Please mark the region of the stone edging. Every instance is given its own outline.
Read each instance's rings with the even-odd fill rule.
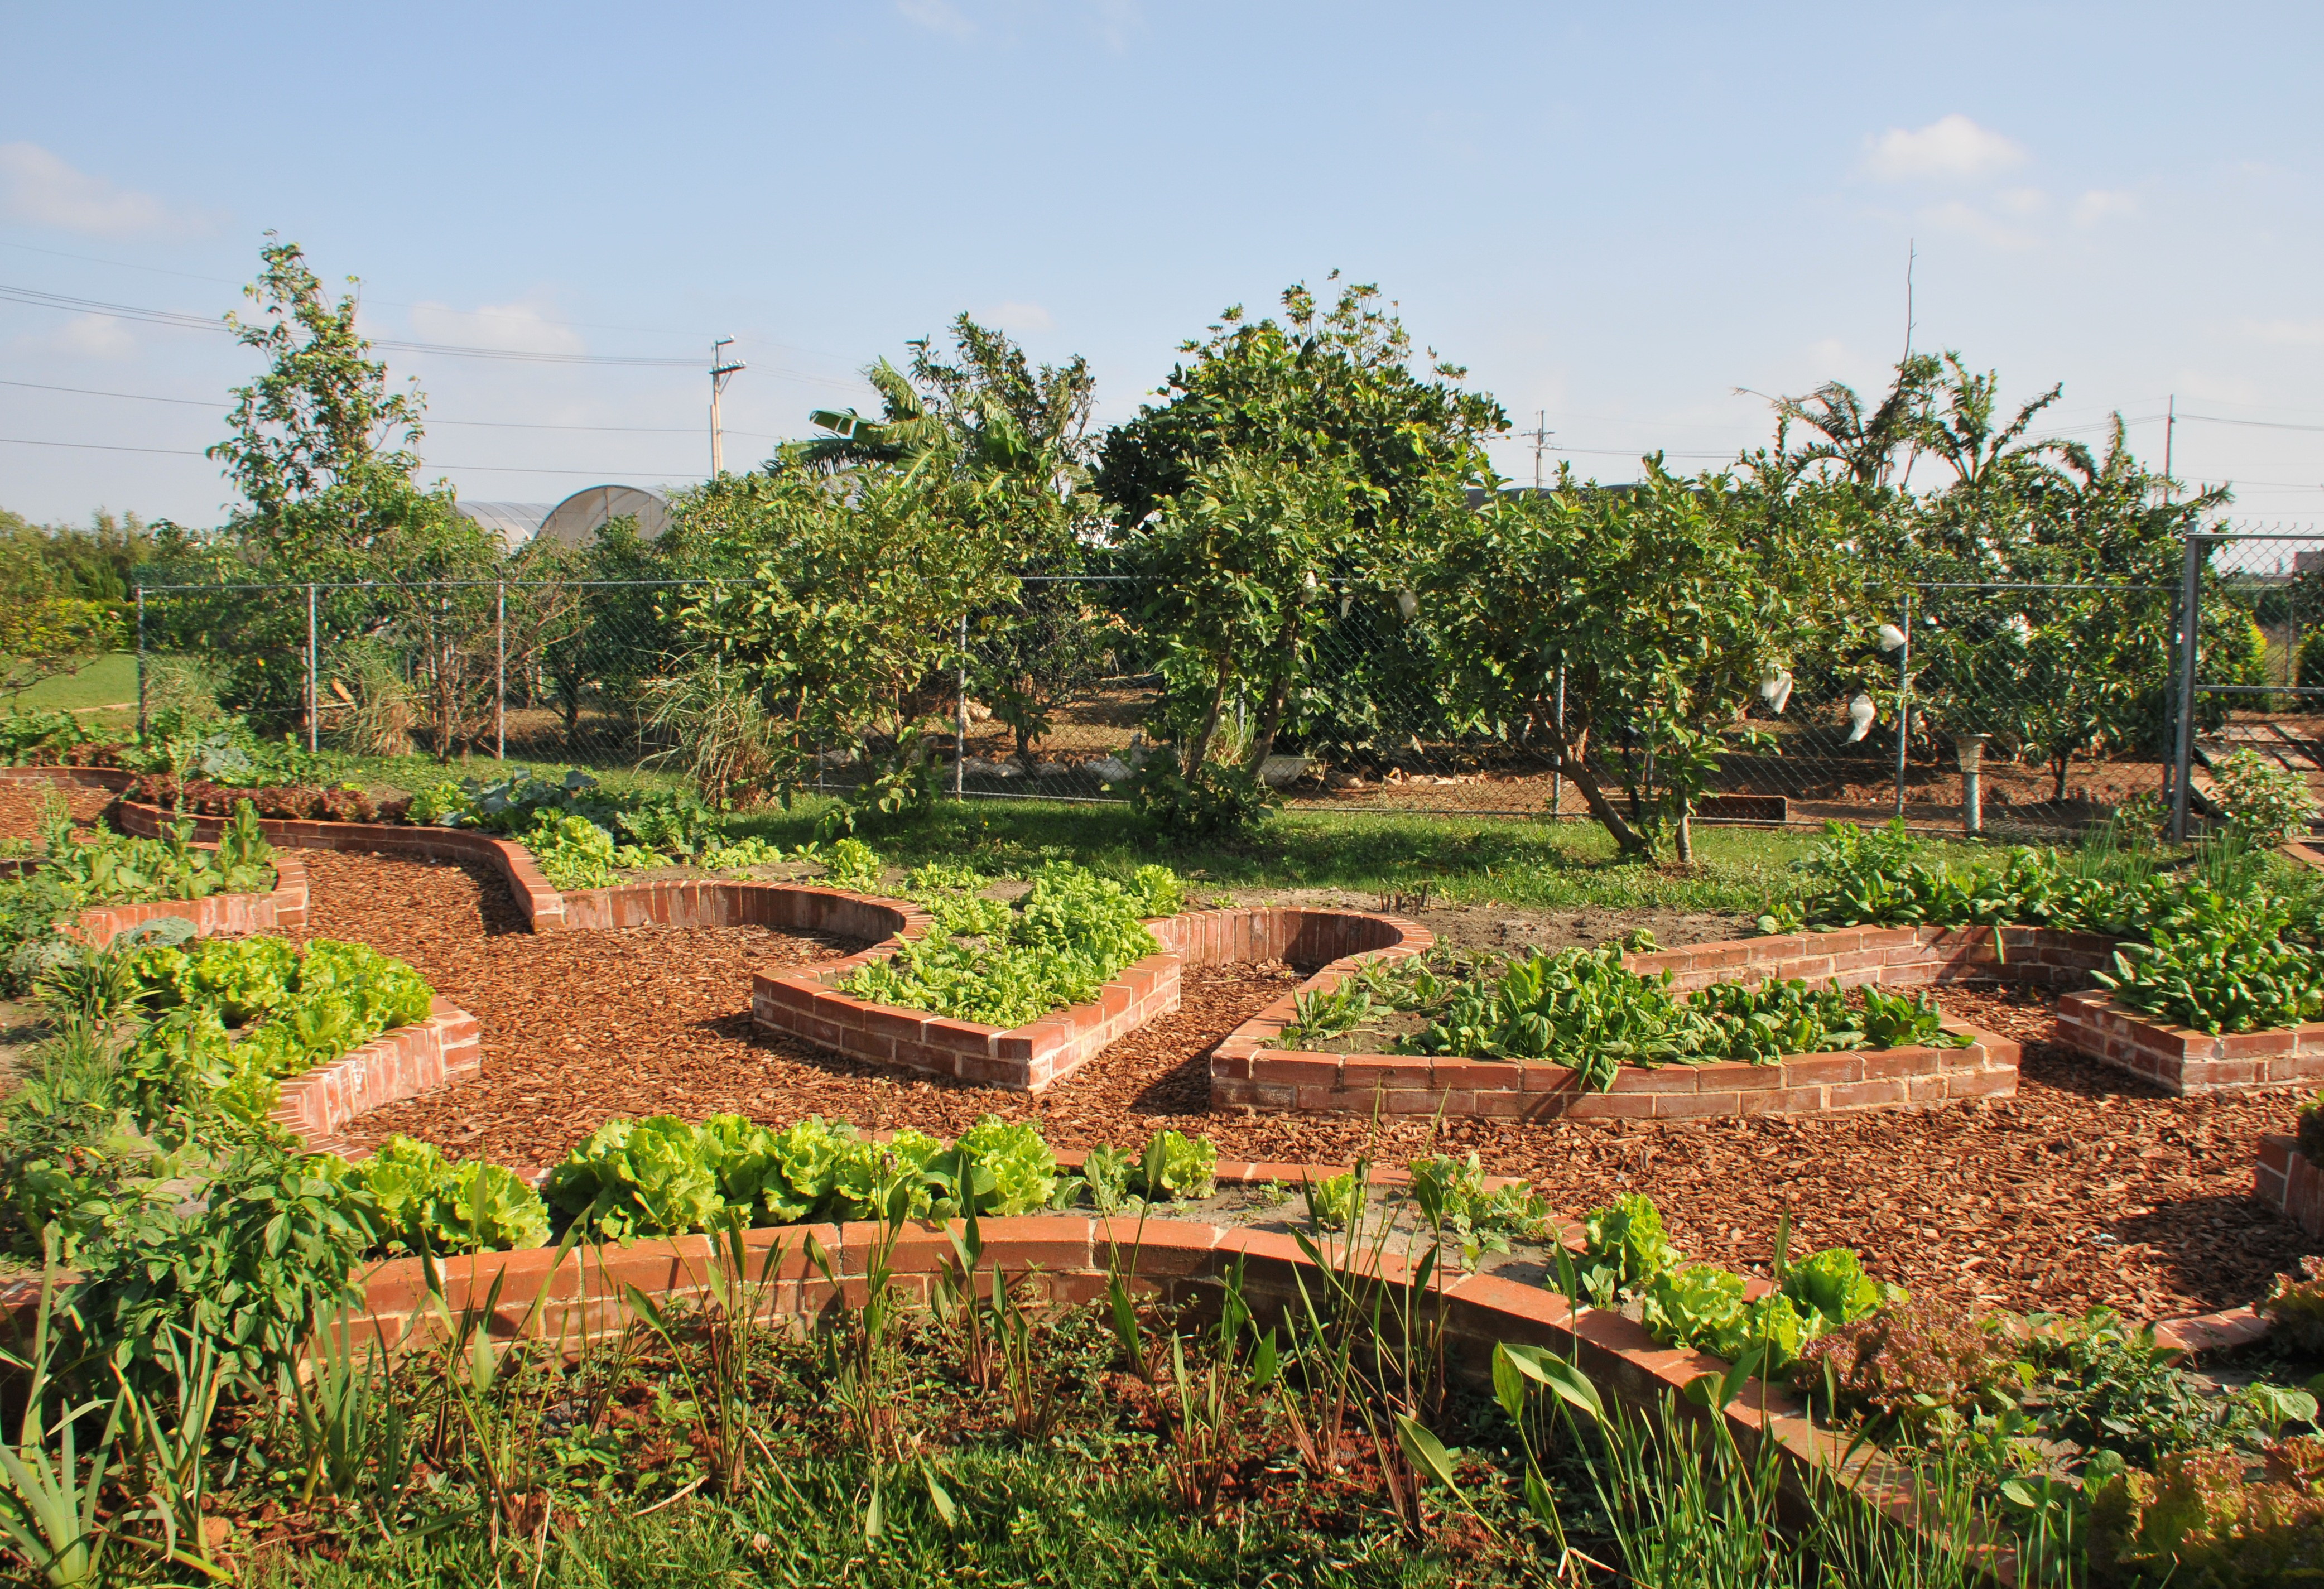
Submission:
[[[154,920],[173,918],[191,922],[196,937],[274,931],[305,927],[308,919],[309,890],[303,862],[283,851],[271,858],[276,875],[275,888],[265,893],[213,895],[197,900],[177,900],[90,907],[80,913],[77,926],[78,935],[94,947],[102,947],[119,934]]]
[[[1332,988],[1368,958],[1398,957],[1391,952],[1335,960],[1231,1033],[1213,1052],[1211,1088],[1213,1105],[1305,1113],[1434,1114],[1475,1118],[1674,1119],[1929,1106],[1964,1098],[2015,1095],[2019,1044],[1948,1017],[1945,1028],[1972,1039],[1961,1049],[1914,1047],[1786,1057],[1777,1063],[1621,1067],[1609,1091],[1586,1092],[1565,1067],[1477,1058],[1333,1055],[1268,1047],[1291,1021],[1298,993]],[[1624,965],[1643,975],[1670,971],[1673,989],[1685,993],[1716,983],[1779,979],[1838,980],[1841,985],[1915,985],[1978,976],[2056,984],[2083,981],[2110,953],[2110,939],[2035,928],[1857,928],[1708,944],[1627,956]]]
[[[1096,1001],[1063,1009],[1010,1030],[918,1011],[876,1004],[841,993],[835,985],[864,964],[893,951],[884,946],[830,965],[753,978],[753,1022],[867,1061],[1004,1089],[1033,1092],[1047,1088],[1124,1035],[1179,1007],[1179,975],[1184,966],[1280,958],[1308,963],[1342,958],[1399,957],[1422,952],[1434,941],[1425,929],[1400,919],[1359,912],[1277,908],[1246,908],[1185,912],[1145,921],[1162,950],[1130,965],[1102,987]]]

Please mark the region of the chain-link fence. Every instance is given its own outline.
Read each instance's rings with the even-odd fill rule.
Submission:
[[[1768,681],[1747,713],[1722,728],[1717,767],[1695,808],[1701,821],[1804,824],[1900,816],[1918,827],[2072,829],[2187,786],[2200,811],[2208,762],[2246,743],[2324,781],[2324,647],[2306,679],[2298,654],[2324,617],[2324,536],[2219,534],[2190,540],[2190,584],[1930,581],[1899,587],[1893,613],[1870,633]],[[138,590],[141,712],[206,695],[268,729],[354,753],[616,767],[685,764],[687,747],[659,709],[690,660],[680,610],[697,582],[512,581],[404,585],[145,585]],[[1558,753],[1563,681],[1543,680],[1537,713],[1495,718],[1465,703],[1458,670],[1393,595],[1351,589],[1317,605],[1279,702],[1257,684],[1220,699],[1213,754],[1249,762],[1273,730],[1259,771],[1295,808],[1582,818],[1589,814]],[[1010,605],[958,619],[953,661],[898,705],[898,716],[948,719],[949,730],[923,739],[960,798],[1117,800],[1154,744],[1184,744],[1210,709],[1209,674],[1154,644],[1135,621],[1142,588],[1124,577],[1028,577]],[[1572,747],[1617,810],[1650,812],[1665,785],[1652,744],[1614,721]],[[816,781],[836,792],[863,781],[867,744],[820,750]],[[2188,587],[2201,605],[2197,647],[2179,643]],[[2197,708],[2183,736],[2177,704],[2191,679]]]
[[[2324,534],[2311,526],[2245,526],[2190,538],[2183,581],[2190,590],[2200,584],[2217,591],[2233,611],[2232,623],[2206,623],[2187,671],[2196,707],[2178,752],[2190,771],[2186,788],[2199,809],[2210,790],[2209,770],[2240,751],[2306,777],[2311,795],[2324,799],[2324,644],[2316,643],[2315,632],[2324,624]]]

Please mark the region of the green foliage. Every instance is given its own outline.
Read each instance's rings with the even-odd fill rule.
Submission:
[[[1790,1368],[1808,1344],[1831,1330],[1868,1319],[1884,1307],[1901,1305],[1910,1298],[1901,1289],[1878,1285],[1863,1273],[1858,1255],[1849,1249],[1828,1249],[1786,1270],[1780,1289],[1748,1302],[1743,1277],[1705,1263],[1661,1270],[1644,1288],[1642,1319],[1656,1339],[1669,1344],[1696,1345],[1734,1363],[1756,1347],[1763,1352],[1763,1372],[1770,1376]]]
[[[1163,837],[1178,843],[1212,843],[1236,838],[1256,827],[1280,801],[1275,791],[1245,767],[1208,762],[1190,777],[1182,771],[1175,753],[1165,752],[1150,757],[1133,775],[1128,789],[1131,810]]]
[[[863,841],[852,837],[837,839],[822,857],[824,882],[832,887],[851,892],[877,894],[883,886],[884,864],[877,854]]]
[[[192,1327],[207,1332],[238,1366],[263,1383],[288,1368],[321,1319],[350,1298],[349,1278],[357,1259],[378,1241],[366,1194],[342,1184],[326,1164],[259,1141],[236,1150],[195,1178],[135,1182],[103,1221],[103,1239],[85,1243],[78,1264],[85,1278],[75,1302],[97,1344],[142,1372],[152,1372],[157,1348],[174,1329]]]
[[[973,1200],[978,1213],[1009,1217],[1047,1206],[1057,1187],[1056,1159],[1034,1126],[985,1116],[953,1144],[908,1130],[879,1141],[861,1135],[853,1126],[810,1117],[775,1132],[739,1115],[724,1114],[694,1126],[670,1116],[611,1122],[600,1127],[552,1171],[546,1192],[550,1204],[587,1222],[591,1235],[615,1240],[749,1224],[883,1218],[886,1188],[901,1185],[913,1218],[956,1218]]]
[[[937,928],[926,938],[901,944],[890,957],[866,965],[841,985],[853,996],[899,1007],[925,1010],[1005,1029],[1023,1025],[1056,1009],[1087,1002],[1120,970],[1158,948],[1141,919],[1154,905],[1168,902],[1174,892],[1158,868],[1144,869],[1130,888],[1068,864],[1051,863],[1035,873],[1032,888],[1014,910],[965,890],[950,888],[917,896],[936,917]]]
[[[448,1162],[435,1146],[396,1134],[384,1141],[372,1158],[336,1172],[368,1194],[383,1243],[390,1252],[449,1253],[524,1249],[547,1244],[549,1233],[548,1212],[540,1194],[505,1168],[481,1160]]]
[[[2086,1455],[2109,1451],[2134,1464],[2151,1467],[2168,1454],[2258,1441],[2257,1410],[2247,1401],[2215,1396],[2176,1363],[2177,1353],[2157,1346],[2152,1327],[2135,1326],[2102,1307],[2077,1318],[2042,1318],[2024,1346],[2024,1359],[2033,1372],[2021,1403],[2033,1420],[2033,1431],[2047,1440],[2073,1442]]]
[[[536,860],[549,882],[561,892],[609,887],[613,881],[612,867],[617,852],[612,834],[587,818],[576,815],[557,815],[545,809],[536,812],[531,827],[521,836],[521,841]]]
[[[2244,1031],[2297,1024],[2324,1014],[2324,965],[2314,948],[2288,936],[2293,914],[2286,903],[2257,893],[2232,899],[2209,890],[2190,888],[2181,913],[2151,931],[2147,944],[2125,944],[2115,955],[2112,971],[2095,974],[2118,1002],[2171,1022],[2210,1032]]]
[[[1509,1182],[1488,1191],[1479,1154],[1473,1150],[1463,1159],[1440,1154],[1411,1160],[1408,1165],[1414,1197],[1426,1221],[1437,1230],[1450,1235],[1467,1261],[1473,1263],[1480,1251],[1507,1252],[1508,1238],[1543,1236],[1551,1210],[1546,1202],[1524,1183]]]
[[[296,947],[279,938],[202,940],[187,948],[155,944],[132,949],[124,959],[142,1004],[156,1014],[123,1057],[123,1070],[136,1085],[141,1107],[150,1114],[176,1108],[199,1114],[215,1110],[251,1126],[262,1124],[274,1105],[277,1080],[328,1062],[392,1029],[428,1019],[433,991],[409,965],[363,945],[314,938]],[[239,1039],[229,1039],[228,1027],[246,1028]]]
[[[1668,1240],[1656,1206],[1642,1193],[1619,1194],[1611,1205],[1591,1211],[1582,1221],[1584,1247],[1576,1269],[1582,1286],[1600,1307],[1610,1306],[1617,1295],[1640,1290],[1684,1258]]]
[[[1216,1145],[1206,1137],[1190,1138],[1173,1129],[1159,1130],[1140,1154],[1140,1165],[1158,1164],[1158,1174],[1149,1175],[1141,1167],[1136,1178],[1144,1195],[1151,1200],[1208,1197],[1214,1191],[1218,1153]]]
[[[1624,968],[1619,948],[1595,950],[1573,947],[1550,953],[1537,951],[1500,964],[1496,972],[1473,977],[1454,988],[1413,1047],[1425,1053],[1554,1060],[1576,1071],[1587,1086],[1609,1087],[1621,1065],[1659,1065],[1696,1055],[1711,1038],[1711,1023],[1668,990],[1669,975],[1647,979]]]
[[[259,831],[254,808],[243,800],[214,850],[195,847],[193,823],[180,819],[160,839],[137,838],[99,829],[79,837],[60,804],[51,803],[42,818],[47,847],[43,864],[73,906],[208,898],[214,894],[263,892],[274,885],[271,846]]]
[[[1308,1184],[1304,1189],[1311,1217],[1319,1227],[1342,1231],[1350,1228],[1362,1209],[1363,1188],[1353,1172],[1345,1172]]]
[[[2307,835],[2317,807],[2303,773],[2286,767],[2268,763],[2248,747],[2232,754],[2211,769],[2216,799],[2229,829],[2253,847],[2270,847]]]

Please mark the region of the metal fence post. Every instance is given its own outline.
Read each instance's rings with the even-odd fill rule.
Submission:
[[[2179,640],[2180,643],[2170,836],[2173,843],[2184,843],[2188,830],[2190,803],[2190,776],[2195,720],[2195,698],[2200,644],[2200,578],[2201,564],[2201,543],[2212,538],[2191,531],[2186,536],[2180,604]]]
[[[1558,670],[1555,704],[1556,752],[1553,777],[1552,816],[1562,816],[1565,719],[1566,667],[1562,661]]]
[[[958,681],[955,758],[954,793],[956,801],[964,800],[964,769],[968,727],[967,667],[968,618],[964,611],[959,624]]]
[[[1912,715],[1910,660],[1913,615],[1913,592],[1907,588],[1904,599],[1902,632],[1904,637],[1900,649],[1898,719],[1894,814],[1902,818],[1905,801],[1905,783]]]
[[[137,730],[141,736],[144,734],[147,724],[145,651],[146,638],[145,590],[141,582],[135,588],[136,632]]]
[[[507,650],[506,640],[505,580],[496,587],[496,624],[497,655],[495,700],[496,760],[505,760],[505,708]]]
[[[318,720],[317,616],[317,586],[310,582],[307,587],[307,626],[306,687],[309,748],[311,754],[318,750]]]

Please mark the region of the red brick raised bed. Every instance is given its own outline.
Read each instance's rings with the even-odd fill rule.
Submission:
[[[336,1133],[347,1121],[367,1111],[476,1074],[481,1067],[480,1025],[475,1018],[440,997],[433,1000],[429,1018],[388,1032],[325,1065],[281,1082],[279,1104],[270,1119],[300,1139],[309,1152],[334,1151],[352,1159],[369,1156],[370,1149],[340,1141]]]
[[[1363,961],[1417,952],[1406,947],[1336,960],[1228,1036],[1212,1058],[1213,1104],[1282,1112],[1420,1114],[1487,1118],[1677,1119],[1928,1106],[1963,1098],[2015,1095],[2019,1045],[1949,1017],[1944,1026],[1972,1039],[1962,1049],[1907,1048],[1790,1057],[1770,1066],[1731,1064],[1620,1068],[1610,1090],[1588,1093],[1563,1066],[1475,1058],[1337,1055],[1281,1049],[1268,1045],[1292,1020],[1298,993],[1331,988]],[[2105,961],[2110,940],[2040,929],[2005,928],[1997,948],[1991,928],[1859,928],[1709,944],[1626,956],[1626,965],[1644,975],[1668,969],[1675,990],[1770,978],[1894,985],[1997,977],[2053,985],[2077,984]]]
[[[2295,1137],[2270,1133],[2261,1139],[2255,1168],[2255,1192],[2259,1200],[2281,1211],[2311,1237],[2324,1238],[2324,1173],[2300,1152]]]
[[[495,866],[505,877],[518,907],[536,933],[564,928],[564,897],[549,884],[530,854],[516,843],[472,830],[411,825],[261,818],[259,826],[263,836],[278,848],[302,848],[416,855],[437,861],[483,860]],[[179,818],[158,807],[124,800],[115,807],[116,820],[125,831],[151,838]],[[226,819],[214,816],[188,814],[199,841],[214,844]]]
[[[1286,909],[1239,909],[1189,912],[1145,923],[1162,947],[1104,985],[1097,1001],[1064,1009],[1019,1028],[1006,1030],[859,1000],[839,992],[837,984],[867,962],[893,951],[885,945],[825,965],[753,979],[753,1021],[866,1061],[1010,1090],[1039,1091],[1064,1077],[1120,1038],[1178,1007],[1178,976],[1183,966],[1280,958],[1305,965],[1374,952],[1397,956],[1422,952],[1434,941],[1426,930],[1399,919],[1353,912]]]
[[[2313,1085],[2324,1077],[2324,1021],[2240,1033],[2214,1034],[2169,1025],[2120,1004],[2102,990],[2061,995],[2057,1009],[2059,1037],[2070,1046],[2179,1095],[2222,1089]]]
[[[303,863],[285,851],[271,860],[276,874],[275,888],[265,893],[214,895],[203,899],[90,907],[78,918],[78,934],[93,947],[102,947],[119,934],[154,920],[173,918],[191,922],[196,937],[278,931],[305,926],[308,913],[308,882]]]

